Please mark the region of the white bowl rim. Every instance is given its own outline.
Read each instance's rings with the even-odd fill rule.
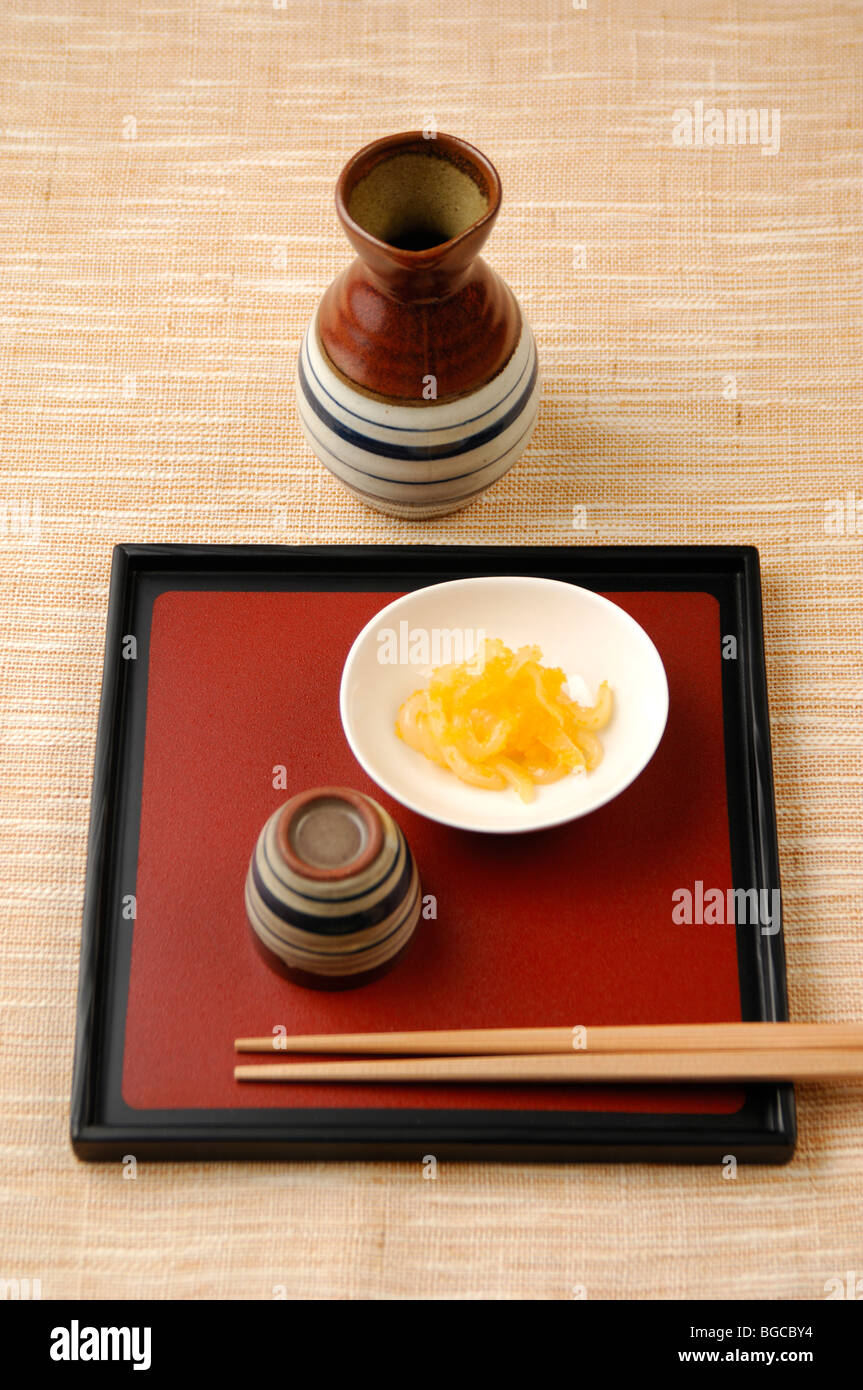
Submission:
[[[618,604],[592,589],[564,580],[543,575],[472,575],[427,585],[422,584],[386,604],[369,619],[354,639],[343,666],[339,696],[340,717],[345,738],[356,760],[376,785],[399,804],[429,820],[457,829],[482,834],[526,834],[566,824],[600,809],[628,789],[652,760],[665,732],[669,708],[668,680],[663,661],[655,644],[640,623]],[[430,810],[420,800],[412,798],[393,786],[360,751],[352,734],[352,721],[349,716],[347,690],[353,666],[368,635],[380,625],[382,619],[407,604],[419,594],[432,590],[440,592],[469,585],[489,583],[503,585],[542,585],[577,594],[596,607],[614,610],[615,619],[630,627],[645,648],[659,678],[663,702],[661,719],[657,719],[653,739],[648,752],[638,763],[626,779],[584,807],[568,808],[548,813],[547,817],[522,826],[517,824],[488,826],[469,823],[466,819]]]

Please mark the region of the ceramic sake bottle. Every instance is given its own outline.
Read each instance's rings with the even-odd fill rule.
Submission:
[[[317,458],[359,499],[378,510],[395,516],[422,519],[443,515],[466,506],[511,468],[526,448],[535,424],[539,398],[536,349],[532,333],[511,290],[479,254],[500,211],[501,187],[496,169],[477,149],[456,137],[413,132],[380,139],[360,150],[343,169],[336,188],[336,211],[358,258],[327,288],[301,346],[296,395],[304,433]]]

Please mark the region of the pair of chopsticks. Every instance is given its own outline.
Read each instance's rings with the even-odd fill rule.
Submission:
[[[367,1053],[361,1060],[272,1063],[235,1066],[234,1076],[238,1081],[494,1083],[509,1084],[556,1082],[863,1081],[863,1024],[800,1024],[767,1022],[572,1028],[562,1027],[254,1037],[236,1039],[235,1050],[245,1053]]]

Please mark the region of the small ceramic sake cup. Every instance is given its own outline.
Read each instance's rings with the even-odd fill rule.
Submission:
[[[250,863],[245,886],[246,911],[256,945],[268,965],[298,984],[319,989],[346,989],[373,981],[393,966],[409,945],[421,911],[421,890],[417,869],[403,833],[389,814],[375,800],[349,788],[324,786],[297,794],[270,816],[259,835]]]

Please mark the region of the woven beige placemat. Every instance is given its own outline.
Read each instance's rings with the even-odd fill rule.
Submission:
[[[119,541],[753,542],[761,548],[792,1015],[801,1020],[863,1019],[863,958],[860,761],[863,468],[861,461],[861,9],[856,3],[671,0],[666,4],[499,0],[454,7],[441,0],[221,0],[156,7],[66,0],[14,0],[0,19],[3,102],[0,269],[0,601],[2,605],[2,1038],[0,1042],[0,1279],[41,1278],[43,1297],[570,1297],[823,1298],[828,1279],[863,1274],[863,1088],[800,1088],[800,1150],[787,1169],[741,1168],[733,1181],[714,1168],[443,1165],[432,1182],[414,1165],[145,1165],[127,1182],[118,1167],[79,1165],[66,1139],[89,794],[112,543]],[[370,138],[431,123],[475,142],[500,168],[505,203],[487,255],[516,291],[535,328],[546,386],[538,430],[518,469],[467,512],[416,530],[360,509],[322,470],[303,444],[292,399],[295,352],[319,294],[350,255],[331,206],[334,181],[345,159]],[[719,142],[695,144],[710,109],[763,108],[754,143]]]

